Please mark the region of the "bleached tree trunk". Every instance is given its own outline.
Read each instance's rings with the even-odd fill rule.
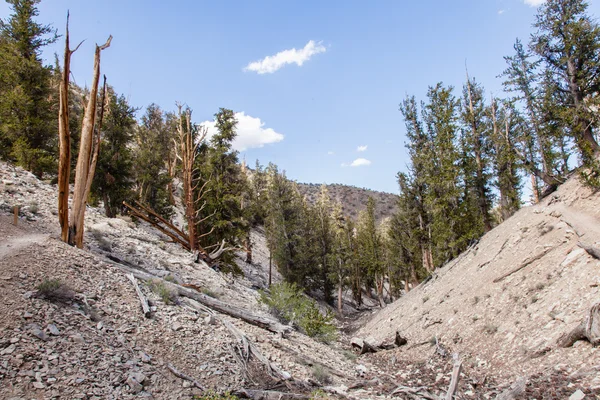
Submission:
[[[343,313],[343,278],[340,274],[339,276],[338,285],[338,300],[337,304],[338,312],[341,316]]]
[[[59,156],[58,179],[58,211],[59,221],[61,228],[61,239],[66,242],[68,241],[69,223],[68,209],[69,191],[70,167],[71,154],[70,147],[69,116],[69,102],[68,98],[69,90],[70,62],[72,54],[78,49],[82,42],[73,50],[70,49],[69,40],[69,14],[67,14],[67,18],[65,40],[64,61],[62,75],[59,87],[59,112],[58,116],[59,136]]]
[[[96,45],[94,61],[94,68],[93,79],[88,101],[83,120],[80,142],[79,155],[77,160],[72,210],[69,226],[69,232],[68,243],[83,248],[84,218],[87,201],[86,190],[92,169],[92,151],[97,110],[97,101],[98,87],[100,76],[100,61],[101,51],[109,47],[113,36],[109,36],[107,42],[101,46]]]

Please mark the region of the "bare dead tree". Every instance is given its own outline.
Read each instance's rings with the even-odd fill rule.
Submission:
[[[58,179],[58,188],[59,192],[58,199],[58,211],[59,221],[61,228],[61,239],[66,242],[68,241],[69,224],[68,217],[69,184],[70,172],[70,162],[71,158],[70,149],[69,114],[69,90],[70,62],[72,54],[80,47],[83,41],[78,44],[74,50],[70,49],[69,38],[69,13],[67,13],[64,59],[62,75],[59,87],[59,111],[58,115],[59,137],[59,156]]]
[[[69,224],[68,243],[83,248],[84,218],[87,201],[87,195],[89,194],[88,185],[95,172],[95,165],[93,162],[93,156],[98,148],[94,149],[94,138],[97,110],[97,103],[98,87],[100,76],[100,61],[101,51],[109,47],[112,40],[112,34],[102,46],[96,45],[94,60],[94,68],[93,79],[82,125],[79,153],[76,168],[72,210]],[[99,145],[98,138],[95,144]]]

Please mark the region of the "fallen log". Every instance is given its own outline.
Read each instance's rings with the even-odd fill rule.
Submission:
[[[527,380],[525,377],[521,377],[515,382],[507,389],[498,395],[495,400],[512,400],[516,399],[525,391],[526,387]]]
[[[453,356],[454,360],[453,370],[450,384],[445,397],[445,400],[452,400],[455,394],[458,387],[462,365],[462,361],[460,359],[459,355],[455,353]]]
[[[198,381],[176,369],[172,364],[168,363],[167,367],[175,376],[180,378],[184,380],[190,381],[195,387],[203,391],[205,391],[205,389]]]
[[[595,247],[591,245],[587,245],[579,241],[578,246],[585,250],[589,255],[596,259],[600,260],[600,248]]]
[[[268,390],[241,389],[233,392],[234,395],[240,398],[258,400],[307,400],[311,398],[310,396],[304,394],[290,393]]]
[[[304,364],[309,365],[307,366],[317,365],[323,368],[331,374],[344,379],[352,379],[348,376],[338,372],[332,368],[325,364],[311,357],[301,353],[278,342],[272,341],[274,342],[269,343],[274,347],[292,354]]]
[[[404,394],[412,398],[420,399],[435,400],[439,400],[439,397],[436,396],[427,391],[425,387],[418,387],[414,388],[400,385],[389,394],[392,396],[396,396],[402,394]]]
[[[567,334],[558,339],[558,346],[564,348],[571,347],[576,342],[580,340],[587,340],[594,346],[600,345],[600,303],[596,303],[590,310],[587,316],[577,327]]]
[[[180,285],[165,280],[157,276],[144,271],[132,268],[116,262],[105,260],[105,262],[109,263],[143,281],[148,282],[159,279],[165,287],[180,296],[192,299],[215,311],[219,312],[244,321],[248,323],[281,335],[285,335],[290,332],[291,328],[272,319],[256,315],[247,310],[234,306]]]
[[[554,248],[550,247],[533,257],[526,259],[522,264],[505,274],[493,280],[493,283],[497,283],[501,281],[507,277],[523,269],[529,265],[545,256],[548,253]]]
[[[151,314],[151,311],[147,300],[140,288],[138,284],[136,279],[133,274],[128,274],[127,276],[134,286],[136,292],[139,298],[142,308],[144,315],[146,318],[150,318]]]
[[[351,339],[351,345],[354,349],[358,350],[359,354],[362,355],[368,353],[375,353],[379,350],[365,340],[357,337],[355,337]]]

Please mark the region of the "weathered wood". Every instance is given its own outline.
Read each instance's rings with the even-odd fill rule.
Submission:
[[[267,390],[241,389],[233,392],[234,395],[240,398],[250,399],[257,400],[307,400],[311,398],[311,396],[303,394],[281,392],[277,391]]]
[[[147,222],[160,231],[171,238],[175,242],[179,244],[187,250],[190,250],[189,242],[188,242],[159,224],[155,221],[154,221],[149,217],[145,215],[133,206],[128,203],[124,200],[123,205],[128,208],[131,214]]]
[[[462,361],[460,359],[459,355],[455,353],[453,356],[454,360],[453,370],[449,387],[445,396],[445,400],[452,400],[455,394],[458,387],[462,365]]]
[[[94,60],[93,77],[87,105],[85,109],[81,132],[79,152],[77,161],[73,195],[73,202],[69,224],[68,244],[75,245],[79,248],[83,248],[83,241],[84,227],[83,223],[87,200],[85,196],[86,187],[90,178],[90,173],[94,128],[96,122],[97,106],[97,95],[100,76],[100,69],[101,51],[109,47],[113,36],[109,36],[105,44],[101,46],[96,45]]]
[[[127,276],[134,286],[135,289],[141,304],[144,315],[146,318],[150,318],[151,314],[151,311],[147,300],[140,288],[138,284],[136,279],[133,274],[128,274]]]
[[[439,400],[439,397],[436,396],[427,391],[425,387],[418,387],[414,388],[400,385],[389,394],[392,396],[396,396],[402,394],[419,399],[435,400]]]
[[[355,337],[351,339],[351,345],[354,349],[358,350],[359,354],[362,355],[368,353],[374,353],[378,351],[378,349],[372,345],[362,338]]]
[[[590,310],[586,318],[575,328],[567,334],[558,339],[558,346],[564,348],[571,347],[576,342],[580,340],[588,340],[592,345],[596,346],[600,344],[600,303],[596,303]]]
[[[335,376],[345,379],[351,379],[350,377],[344,374],[338,372],[332,368],[325,364],[305,354],[303,354],[297,351],[278,342],[274,341],[269,343],[274,347],[285,351],[292,354],[304,364],[309,365],[307,366],[317,365],[325,369],[329,373]]]
[[[537,255],[527,259],[521,264],[517,267],[497,278],[493,280],[493,283],[497,283],[501,281],[507,277],[523,269],[534,262],[542,258],[554,248],[550,247],[549,247]]]
[[[399,347],[406,345],[408,342],[409,341],[398,332],[400,331],[396,331],[395,338],[395,345]]]
[[[191,377],[181,372],[175,368],[172,364],[168,363],[167,367],[175,376],[185,380],[189,381],[197,388],[203,391],[207,390],[198,382],[198,381]]]
[[[525,391],[527,380],[525,377],[521,377],[515,382],[507,389],[501,393],[496,397],[496,400],[512,400],[516,399]]]
[[[292,329],[272,319],[256,315],[247,310],[242,309],[216,299],[198,292],[197,291],[165,280],[155,275],[117,263],[110,262],[127,273],[133,274],[136,278],[147,282],[158,279],[170,290],[180,296],[192,299],[209,308],[216,311],[244,321],[248,323],[279,334],[285,335]]]
[[[13,209],[13,215],[14,215],[13,219],[13,223],[16,227],[18,224],[19,206],[14,206]]]
[[[580,247],[586,251],[592,257],[600,260],[600,248],[590,245],[585,244],[579,241],[578,246]]]

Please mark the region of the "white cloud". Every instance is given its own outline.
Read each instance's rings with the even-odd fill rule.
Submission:
[[[365,152],[367,150],[368,146],[366,145],[360,145],[362,146],[358,146],[356,151],[359,152]]]
[[[500,9],[499,11],[498,9],[498,14],[501,15],[505,13],[505,10],[504,9]]]
[[[301,66],[314,55],[325,52],[326,48],[321,43],[311,40],[300,50],[294,48],[282,51],[274,55],[265,57],[264,59],[249,63],[244,69],[244,71],[252,71],[261,74],[274,73],[285,65],[294,63]]]
[[[546,1],[544,0],[524,0],[524,3],[532,7],[537,7],[541,5]]]
[[[253,148],[260,148],[267,144],[277,143],[284,139],[284,135],[275,131],[271,128],[264,128],[265,123],[258,118],[247,115],[243,112],[236,112],[235,116],[238,122],[236,127],[237,135],[233,143],[233,149],[239,151],[244,151]],[[214,120],[212,121],[206,121],[200,124],[207,128],[207,140],[218,131]]]
[[[353,161],[353,162],[349,164],[345,163],[342,164],[342,167],[356,167],[367,166],[371,165],[371,161],[364,158],[358,158]]]
[[[327,155],[328,154],[329,155],[333,155],[336,154],[332,151],[328,151]]]

